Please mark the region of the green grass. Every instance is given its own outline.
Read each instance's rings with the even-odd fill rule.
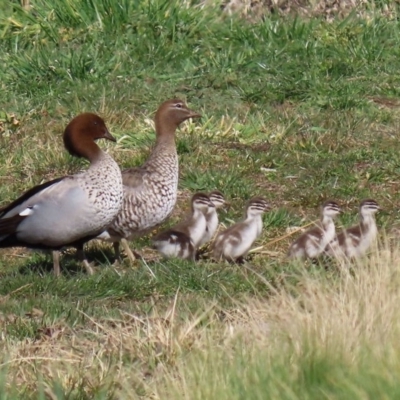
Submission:
[[[367,341],[358,349],[344,347],[349,357],[339,358],[332,347],[321,353],[326,343],[311,340],[319,335],[316,328],[304,345],[280,338],[291,330],[283,323],[271,341],[283,354],[255,339],[252,345],[235,337],[229,342],[231,322],[241,318],[255,301],[272,306],[267,318],[281,314],[278,300],[286,293],[311,300],[314,294],[304,289],[310,280],[333,288],[326,302],[351,278],[342,275],[329,260],[320,265],[289,263],[284,258],[292,237],[284,238],[289,227],[300,226],[318,218],[318,206],[328,198],[336,199],[345,210],[338,220],[339,228],[357,222],[357,206],[362,198],[374,197],[383,208],[377,219],[382,232],[399,225],[400,165],[398,130],[400,119],[400,22],[395,8],[391,17],[380,12],[385,2],[370,2],[359,19],[355,14],[329,23],[320,18],[307,19],[269,15],[255,22],[222,13],[218,5],[204,7],[197,3],[155,0],[129,1],[32,0],[32,9],[26,13],[14,1],[0,4],[0,204],[5,204],[33,185],[86,167],[85,162],[66,155],[60,135],[70,118],[85,110],[101,114],[118,141],[117,145],[101,143],[123,168],[143,164],[154,141],[153,114],[162,101],[175,96],[184,98],[191,108],[202,113],[202,120],[183,124],[176,137],[180,163],[179,202],[169,224],[175,223],[188,208],[190,193],[220,189],[232,204],[220,217],[225,226],[241,217],[246,200],[255,195],[263,195],[273,207],[264,217],[264,232],[246,266],[233,266],[202,260],[195,264],[181,261],[149,261],[133,267],[127,261],[120,267],[111,266],[112,254],[107,244],[90,246],[89,256],[98,266],[93,278],[85,275],[72,257],[62,258],[63,276],[58,280],[52,276],[50,259],[40,253],[8,249],[2,250],[0,261],[0,336],[4,349],[0,358],[0,398],[96,398],[100,399],[125,398],[265,398],[265,392],[272,398],[397,398],[398,389],[390,370],[398,371],[398,362],[373,353],[378,342]],[[150,254],[148,236],[130,244],[146,257]],[[290,317],[296,327],[305,317],[298,308]],[[395,293],[390,280],[380,289],[385,293]],[[398,253],[384,265],[396,265]],[[351,310],[367,307],[351,305]]]

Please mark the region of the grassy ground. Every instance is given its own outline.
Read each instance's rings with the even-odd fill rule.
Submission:
[[[398,252],[386,245],[380,254],[354,268],[354,273],[341,273],[332,262],[322,266],[287,263],[284,256],[292,237],[284,238],[288,228],[304,225],[318,217],[318,206],[327,198],[337,199],[346,211],[338,220],[339,227],[356,222],[358,201],[368,196],[376,199],[384,209],[377,218],[382,233],[398,226],[400,153],[398,144],[400,68],[400,21],[378,14],[385,2],[375,2],[374,12],[331,22],[270,16],[255,23],[222,14],[218,8],[193,6],[167,1],[102,0],[94,2],[37,0],[28,14],[8,1],[0,6],[0,198],[3,205],[34,184],[87,167],[84,162],[65,155],[60,134],[70,118],[85,110],[103,115],[118,144],[102,143],[123,168],[143,163],[154,140],[152,116],[159,103],[172,96],[183,97],[204,119],[184,125],[177,135],[181,166],[179,202],[171,224],[185,211],[190,194],[198,190],[221,189],[233,205],[221,218],[226,226],[242,214],[244,202],[253,195],[264,195],[274,207],[265,217],[265,229],[247,266],[229,266],[204,260],[196,264],[178,261],[149,261],[133,267],[128,263],[118,268],[111,267],[112,254],[107,244],[91,244],[89,254],[98,266],[96,275],[88,278],[68,254],[63,261],[63,278],[52,277],[50,260],[44,254],[18,249],[2,249],[0,261],[0,393],[3,398],[99,399],[114,398],[206,399],[273,398],[398,398],[399,347],[398,343]],[[131,244],[151,260],[148,237]]]

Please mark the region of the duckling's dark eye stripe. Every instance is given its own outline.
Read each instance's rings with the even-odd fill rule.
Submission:
[[[365,203],[361,206],[363,207],[372,208],[379,208],[379,205],[376,203]]]
[[[208,204],[211,202],[207,199],[200,198],[195,201],[202,204]]]
[[[259,210],[264,210],[267,206],[268,205],[258,204],[251,204],[251,208]]]

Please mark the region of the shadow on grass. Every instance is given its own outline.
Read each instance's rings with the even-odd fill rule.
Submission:
[[[33,273],[44,274],[48,274],[53,272],[53,261],[51,252],[35,252],[34,257],[28,261],[25,265],[21,266],[16,272],[22,275],[25,275]],[[61,252],[60,262],[61,268],[61,273],[69,276],[73,276],[85,272],[85,270],[76,257],[76,253],[72,248]],[[93,266],[109,266],[115,259],[113,251],[111,249],[97,248],[89,248],[85,253],[87,259]]]

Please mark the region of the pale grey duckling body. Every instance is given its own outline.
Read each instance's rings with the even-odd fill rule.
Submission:
[[[340,207],[335,201],[326,201],[321,208],[321,218],[317,225],[305,232],[294,241],[289,248],[288,255],[291,258],[316,258],[322,254],[327,244],[334,239],[336,232],[334,223],[334,219],[340,212]]]
[[[169,258],[195,259],[196,250],[199,246],[206,231],[207,226],[206,215],[209,210],[215,208],[208,195],[201,193],[196,193],[191,200],[191,213],[186,219],[169,229],[157,235],[152,239],[154,248],[158,250],[164,257]]]
[[[358,258],[364,256],[369,249],[374,243],[376,239],[378,231],[375,218],[375,215],[378,211],[380,207],[376,201],[371,199],[365,199],[360,203],[359,210],[360,220],[359,224],[341,231],[326,247],[326,254],[339,258]]]
[[[216,232],[219,224],[219,219],[217,210],[223,207],[226,203],[224,195],[219,191],[216,190],[209,193],[210,201],[214,204],[214,208],[210,207],[205,215],[206,221],[206,230],[204,235],[199,244],[199,248],[200,247],[211,241],[211,240]]]
[[[246,256],[256,239],[261,235],[263,226],[262,217],[263,213],[270,209],[270,207],[266,201],[266,200],[260,197],[254,197],[247,202],[245,210],[245,215],[244,219],[226,229],[225,231],[219,233],[216,238],[213,245],[213,258],[217,260],[223,259],[234,262]]]
[[[176,130],[181,123],[190,118],[199,118],[201,115],[189,109],[181,99],[171,99],[161,104],[155,116],[156,143],[147,161],[142,166],[123,170],[122,175],[124,192],[122,208],[113,222],[99,237],[99,239],[113,242],[117,259],[120,259],[119,244],[120,240],[129,258],[134,262],[135,258],[126,241],[146,234],[166,220],[171,214],[176,203],[179,171],[178,158],[176,149],[175,136]]]
[[[98,147],[94,140],[102,138],[115,141],[107,129],[104,122],[99,116],[89,113],[84,113],[73,119],[66,128],[63,137],[65,147],[71,155],[88,159],[90,163],[89,169],[79,174],[59,178],[34,187],[10,204],[0,210],[0,247],[22,247],[58,250],[66,246],[72,246],[76,247],[85,266],[90,273],[90,268],[83,254],[83,245],[104,230],[116,216],[122,206],[122,181],[120,169],[115,161]],[[60,272],[59,255],[54,253],[54,271],[57,276]]]

